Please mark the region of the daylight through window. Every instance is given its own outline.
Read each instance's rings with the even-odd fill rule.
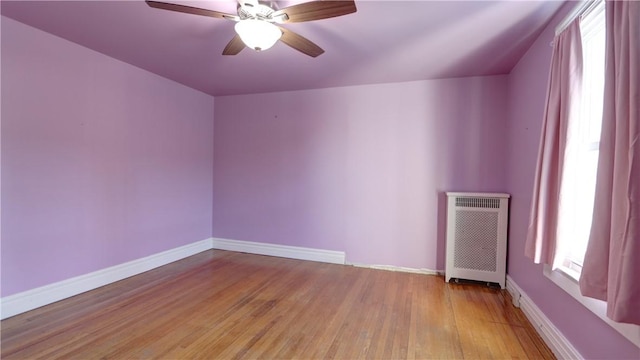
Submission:
[[[583,50],[583,87],[580,102],[580,116],[569,124],[567,144],[561,189],[558,236],[561,258],[557,259],[555,266],[577,279],[581,271],[591,226],[594,200],[596,174],[599,151],[600,132],[602,120],[603,106],[605,47],[605,10],[604,1],[600,1],[597,6],[583,17],[580,25]]]

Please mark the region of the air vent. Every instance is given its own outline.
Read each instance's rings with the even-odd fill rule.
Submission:
[[[460,197],[456,199],[456,206],[459,207],[485,208],[499,208],[500,204],[500,198],[489,198],[467,197]]]

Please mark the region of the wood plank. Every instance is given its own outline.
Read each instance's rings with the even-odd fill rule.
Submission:
[[[506,291],[471,285],[446,284],[442,277],[353,267],[215,250],[205,252],[142,274],[2,321],[0,355],[4,359],[45,358],[49,359],[88,358],[301,358],[376,359],[385,358],[412,359],[483,359],[554,359],[553,355],[519,309],[514,308]]]

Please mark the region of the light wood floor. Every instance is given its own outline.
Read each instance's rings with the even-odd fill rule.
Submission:
[[[159,358],[164,359],[202,358],[213,359],[251,358],[344,359],[505,359],[552,359],[553,355],[538,336],[519,309],[512,307],[507,292],[474,285],[446,284],[442,277],[386,271],[221,251],[205,252],[151,271],[69,299],[4,320],[1,324],[1,358],[6,359],[56,358],[81,359]]]

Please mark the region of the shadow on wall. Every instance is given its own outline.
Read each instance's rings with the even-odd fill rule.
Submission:
[[[447,218],[447,204],[448,200],[447,197],[446,192],[437,192],[437,215],[437,252],[436,269],[439,271],[444,271],[445,267],[446,253],[446,240]]]

